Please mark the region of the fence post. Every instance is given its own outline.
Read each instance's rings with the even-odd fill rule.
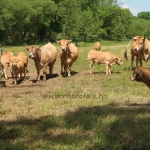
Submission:
[[[3,70],[1,62],[1,57],[0,58],[0,74],[3,74]],[[1,49],[0,47],[0,56],[2,55],[3,51],[2,47]]]

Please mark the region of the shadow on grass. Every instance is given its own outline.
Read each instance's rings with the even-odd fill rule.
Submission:
[[[127,149],[134,149],[145,150],[150,148],[150,124],[150,113],[149,104],[137,104],[133,104],[120,107],[116,105],[112,106],[107,106],[81,107],[74,111],[68,111],[65,115],[61,116],[52,116],[54,115],[43,116],[39,118],[28,118],[23,116],[18,118],[16,121],[0,121],[0,147],[5,150],[13,149],[17,150],[18,149],[54,149],[59,147],[63,148],[82,149],[98,149],[100,150],[105,149],[109,149],[113,150],[120,149],[126,150]]]
[[[79,73],[75,71],[71,71],[71,76],[74,76],[78,74]],[[63,76],[61,77],[66,77],[64,78],[68,77],[68,73],[67,76],[64,72],[60,74]]]
[[[47,80],[58,77],[58,74],[55,74],[51,75],[47,74],[46,76],[46,80]],[[44,75],[40,76],[40,80],[39,81],[35,79],[31,81],[33,82],[31,83],[36,83],[42,81],[43,81],[43,76]]]

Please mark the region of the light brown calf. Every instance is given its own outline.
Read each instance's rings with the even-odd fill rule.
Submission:
[[[105,64],[106,68],[106,75],[107,75],[111,74],[111,70],[110,70],[112,65],[116,64],[118,65],[122,65],[123,63],[121,58],[110,52],[104,52],[92,50],[90,51],[89,51],[87,59],[88,62],[89,60],[89,70],[91,75],[92,73],[92,67],[96,61],[98,64]]]
[[[96,42],[94,45],[93,50],[99,50],[100,52],[101,46],[100,42]]]
[[[26,79],[26,73],[25,66],[27,65],[24,64],[24,60],[20,58],[17,56],[12,56],[10,59],[10,66],[12,75],[13,83],[16,84],[17,84],[18,77],[20,81],[22,77],[22,73],[24,73],[24,79]]]
[[[8,50],[10,51],[3,52],[3,54],[1,56],[0,61],[3,68],[3,72],[4,72],[5,79],[8,79],[7,72],[7,70],[10,65],[10,59],[13,55],[14,57],[14,54],[12,50]]]

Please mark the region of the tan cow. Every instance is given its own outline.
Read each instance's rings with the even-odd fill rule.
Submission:
[[[101,46],[100,42],[96,42],[94,45],[93,50],[99,50],[100,52]]]
[[[90,50],[88,54],[88,56],[86,60],[89,61],[89,70],[91,75],[92,73],[92,67],[96,61],[98,64],[105,64],[106,68],[106,75],[107,75],[111,74],[111,70],[110,70],[112,65],[114,64],[121,65],[123,64],[122,59],[114,54],[110,52],[104,52],[92,50]]]
[[[68,71],[68,76],[71,76],[71,72],[70,74],[71,70],[72,64],[75,62],[78,57],[78,48],[73,44],[71,40],[62,39],[62,40],[56,42],[59,44],[61,48],[60,52],[61,66],[61,74],[63,73],[63,69],[64,67],[64,72],[65,74],[63,75],[67,76],[67,69]]]
[[[50,43],[48,43],[43,46],[38,47],[34,46],[35,45],[28,47],[28,45],[26,49],[29,53],[29,58],[30,58],[34,60],[37,71],[37,79],[39,82],[40,78],[40,70],[43,69],[43,81],[46,81],[47,67],[48,65],[49,67],[49,71],[50,75],[53,75],[53,67],[57,57],[57,51],[55,46],[49,42]]]
[[[142,66],[142,60],[146,61],[146,65],[150,64],[149,63],[150,55],[150,44],[149,40],[144,37],[140,36],[136,36],[132,38],[127,47],[124,53],[124,56],[126,60],[128,59],[127,54],[127,50],[130,44],[132,43],[131,48],[131,63],[130,70],[134,69],[133,68],[133,64],[134,58],[136,55],[136,67],[138,66],[138,62],[140,62],[140,66]]]
[[[27,68],[28,62],[28,58],[25,53],[21,52],[19,52],[17,56],[18,59],[20,59],[18,60],[22,62],[22,65],[24,65],[24,70],[23,71],[20,75],[21,77],[19,78],[22,78],[22,73],[25,73],[24,74],[24,80],[26,80],[26,73],[28,72]]]
[[[149,89],[150,87],[150,68],[144,68],[137,66],[133,72],[132,76],[130,78],[133,82],[135,80],[136,81],[145,83],[148,87]]]
[[[12,50],[8,50],[10,51],[3,52],[3,54],[1,56],[1,60],[0,61],[3,68],[3,72],[4,72],[5,79],[8,79],[7,72],[7,70],[10,65],[10,59],[13,55],[14,57],[14,54]]]
[[[13,83],[16,84],[17,84],[18,77],[20,81],[22,77],[22,73],[24,73],[24,79],[26,79],[26,65],[24,60],[26,59],[22,57],[26,57],[24,56],[12,56],[10,59],[10,66],[12,75]]]

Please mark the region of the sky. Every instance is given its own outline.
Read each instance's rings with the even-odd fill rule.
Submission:
[[[136,16],[138,16],[136,15],[140,12],[142,12],[146,11],[144,12],[149,11],[150,13],[150,0],[117,0],[118,3],[121,8],[129,8],[133,15]]]

